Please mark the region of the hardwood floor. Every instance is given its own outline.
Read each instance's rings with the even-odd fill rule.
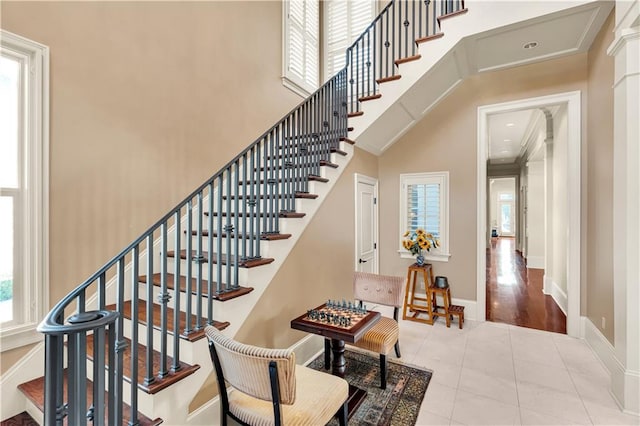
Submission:
[[[524,327],[566,334],[566,317],[551,297],[542,293],[544,269],[527,269],[524,259],[520,253],[515,250],[515,238],[492,238],[491,248],[487,250],[487,268],[486,272],[487,286],[486,309],[488,321],[499,322]]]

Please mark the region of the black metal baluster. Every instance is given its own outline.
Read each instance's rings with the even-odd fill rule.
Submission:
[[[213,269],[213,218],[215,210],[214,209],[214,190],[213,179],[208,186],[208,209],[209,213],[207,217],[207,226],[208,230],[207,245],[207,277],[208,275],[207,284],[207,325],[213,325],[213,296],[214,292]]]
[[[376,64],[376,43],[379,43],[377,36],[377,30],[376,32],[377,24],[377,20],[374,24],[372,29],[373,35],[372,57],[372,68],[371,66],[372,72],[372,95],[375,95],[377,92]],[[382,46],[381,44],[380,42],[380,46]]]
[[[185,324],[184,335],[187,335],[191,333],[193,329],[192,318],[192,301],[193,297],[192,286],[192,279],[193,259],[192,255],[193,225],[193,206],[192,199],[187,200],[186,222],[186,234],[187,236],[185,249],[187,254],[185,284],[185,299],[186,304],[185,315],[186,319]],[[180,330],[176,329],[176,338],[181,334]],[[195,235],[200,239],[202,235]],[[178,313],[176,311],[176,317],[179,317]]]
[[[109,387],[113,392],[109,395],[113,397],[113,410],[109,409],[108,419],[123,419],[123,374],[124,352],[128,346],[124,336],[124,326],[125,286],[125,256],[118,261],[118,273],[117,271],[118,280],[116,310],[120,314],[116,322],[116,327],[115,334],[116,340],[115,353],[116,357],[114,366],[110,361],[110,376],[115,382],[115,389],[111,383]]]
[[[81,332],[73,332],[68,335],[68,350],[67,354],[68,360],[67,377],[68,409],[68,420],[70,424],[79,425],[87,425],[87,412],[86,387],[87,383],[86,368],[86,336],[84,331]],[[83,346],[80,337],[85,336],[85,341]],[[62,422],[62,415],[60,419],[60,425]]]
[[[366,64],[366,71],[367,75],[366,79],[367,85],[366,96],[370,96],[372,94],[371,91],[371,63],[372,65],[371,59],[372,61],[371,54],[371,46],[370,39],[371,33],[369,30],[367,33],[367,44],[366,53],[367,57]]]
[[[255,204],[255,212],[254,216],[255,220],[255,226],[256,238],[261,238],[261,220],[260,216],[261,212],[260,191],[260,180],[265,178],[261,172],[261,162],[260,143],[256,143],[254,151],[254,155],[256,160],[256,181],[254,186],[255,190],[254,198],[253,200]],[[255,258],[260,258],[260,246],[259,242],[256,242]],[[268,166],[265,162],[265,168]]]
[[[249,250],[249,254],[250,258],[254,258],[255,255],[254,248],[259,242],[259,235],[258,237],[254,234],[255,212],[254,210],[255,206],[254,194],[256,174],[257,176],[258,174],[255,169],[256,165],[255,158],[255,147],[252,147],[250,151],[250,173],[251,181],[249,187],[249,197],[248,201],[250,218],[249,223],[249,234],[248,236],[250,240]]]
[[[116,425],[115,419],[122,419],[123,416],[115,417],[115,384],[116,376],[115,378],[116,350],[117,350],[116,343],[116,333],[117,323],[111,324],[107,326],[107,335],[106,333],[108,353],[107,351],[108,373],[107,385],[108,399],[106,403],[107,407],[107,419],[109,419],[109,425]],[[119,386],[122,387],[122,380]]]
[[[234,176],[235,201],[234,212],[235,210],[233,236],[234,242],[233,252],[235,260],[234,265],[234,279],[233,283],[235,288],[239,287],[239,268],[241,259],[239,247],[239,229],[240,203],[239,162],[237,159],[234,164],[234,171],[233,178]],[[244,221],[245,215],[242,211],[243,219]],[[228,238],[232,238],[231,234]]]
[[[173,360],[171,370],[174,372],[180,370],[180,341],[179,337],[180,331],[180,321],[179,323],[181,309],[180,302],[181,296],[181,292],[179,288],[179,281],[181,277],[181,262],[179,255],[181,248],[181,212],[182,208],[180,206],[174,214],[175,229],[174,236],[175,239],[174,244],[175,244],[174,248],[176,255],[174,265],[174,303],[173,344]],[[190,263],[191,252],[187,250],[186,262]],[[185,298],[190,298],[190,293],[185,293]],[[187,239],[191,239],[191,234],[187,234]]]
[[[153,363],[149,361],[153,360],[153,327],[154,325],[153,302],[153,233],[151,231],[147,237],[147,245],[146,249],[147,263],[146,290],[146,308],[147,328],[146,365],[144,383],[146,387],[155,381],[153,370]]]
[[[407,2],[409,0],[404,0],[405,3],[404,18],[403,24],[405,29],[405,38],[404,36],[405,51],[404,56],[405,58],[409,56],[409,51],[408,47],[409,39],[409,27],[410,23],[408,19],[408,6],[409,6]]]
[[[203,274],[202,261],[201,263],[203,249],[202,245],[203,231],[203,218],[204,214],[203,205],[203,196],[202,191],[199,191],[197,195],[197,211],[198,211],[196,223],[196,228],[198,237],[196,245],[196,284],[195,282],[196,290],[196,317],[194,330],[198,331],[203,328],[202,317],[202,305],[203,301],[202,288]],[[190,287],[190,282],[186,284]],[[213,214],[213,211],[208,213]]]
[[[231,165],[225,170],[226,178],[225,176],[226,184],[226,195],[227,195],[225,208],[226,218],[225,232],[227,233],[225,258],[226,264],[225,287],[227,291],[235,287],[232,281],[232,273],[231,269],[232,265],[232,256],[231,252],[232,248],[231,244],[232,240],[231,235],[233,231],[232,220],[232,206],[231,199],[233,194],[231,190],[232,172]]]
[[[105,411],[104,407],[105,403],[104,399],[105,391],[105,328],[101,327],[94,330],[93,351],[93,365],[94,369],[93,384],[93,424],[104,425]],[[82,344],[83,337],[87,336],[82,332],[80,339]],[[85,358],[81,363],[87,362]],[[83,345],[86,347],[86,340]]]
[[[412,0],[412,21],[411,19],[412,35],[411,43],[412,49],[412,55],[413,57],[416,53],[416,42],[415,44],[416,38],[416,14],[415,1],[417,0]]]
[[[161,379],[168,375],[167,350],[168,305],[170,298],[168,291],[167,275],[167,224],[165,220],[161,226],[161,287],[160,293],[157,298],[160,304],[160,317],[161,322],[160,327],[161,331],[160,340],[160,362],[158,376]],[[178,277],[174,277],[174,287],[175,291],[180,291],[180,287]],[[180,254],[176,253],[174,258],[176,262],[180,262]]]
[[[242,193],[243,197],[242,210],[243,216],[242,225],[242,229],[237,229],[236,232],[239,238],[242,237],[242,259],[246,261],[248,257],[247,248],[248,241],[252,241],[248,238],[247,226],[248,216],[247,205],[250,199],[248,194],[247,175],[248,177],[247,168],[249,167],[247,161],[247,155],[248,154],[244,153],[242,159],[242,170],[243,174],[242,181]]]
[[[386,32],[384,46],[385,44],[385,77],[390,77],[389,70],[389,63],[393,60],[389,53],[389,48],[391,44],[389,40],[389,23],[390,19],[388,11],[385,16]],[[395,69],[392,65],[391,70],[395,75]]]
[[[138,343],[139,339],[138,335],[139,303],[138,305],[139,295],[139,245],[136,244],[133,249],[131,275],[132,284],[131,301],[131,361],[130,367],[131,375],[131,385],[130,389],[131,407],[129,425],[138,425],[138,396],[137,392],[138,380]],[[177,339],[178,333],[176,330],[175,338]],[[147,323],[149,329],[151,324]]]

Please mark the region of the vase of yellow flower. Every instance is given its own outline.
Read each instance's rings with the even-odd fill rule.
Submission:
[[[407,231],[403,236],[402,244],[404,248],[416,256],[416,264],[420,266],[424,265],[425,259],[422,254],[422,250],[430,251],[430,249],[438,247],[439,243],[431,233],[426,233],[423,229],[419,228],[414,231]]]

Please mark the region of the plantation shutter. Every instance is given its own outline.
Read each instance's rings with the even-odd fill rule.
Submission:
[[[326,41],[325,48],[325,80],[331,78],[345,66],[346,50],[363,32],[368,25],[372,22],[375,17],[375,1],[369,0],[329,0],[324,2],[325,12],[325,25],[326,33],[325,37]]]
[[[425,184],[410,184],[407,188],[407,222],[409,230],[413,231],[419,228],[424,229],[427,233],[431,233],[436,238],[440,238],[441,229],[440,216],[441,207],[440,204],[440,184],[436,183],[429,183]]]
[[[299,86],[309,92],[314,92],[318,88],[319,72],[319,5],[317,1],[290,0],[285,3],[288,7],[287,20],[287,60],[285,76]]]

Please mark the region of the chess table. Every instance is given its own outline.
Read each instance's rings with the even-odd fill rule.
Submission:
[[[331,364],[332,370],[332,374],[340,377],[344,377],[346,362],[344,355],[345,347],[345,342],[354,343],[358,341],[376,322],[380,320],[381,315],[379,312],[369,311],[365,313],[352,313],[347,309],[335,308],[333,307],[329,308],[324,304],[314,309],[314,311],[336,314],[342,316],[350,316],[351,320],[351,325],[345,325],[335,324],[326,321],[310,318],[308,312],[296,318],[291,321],[291,328],[311,333],[320,335],[331,340],[331,351],[333,355]],[[367,392],[350,384],[349,389],[348,409],[349,417],[358,407],[366,396]]]

